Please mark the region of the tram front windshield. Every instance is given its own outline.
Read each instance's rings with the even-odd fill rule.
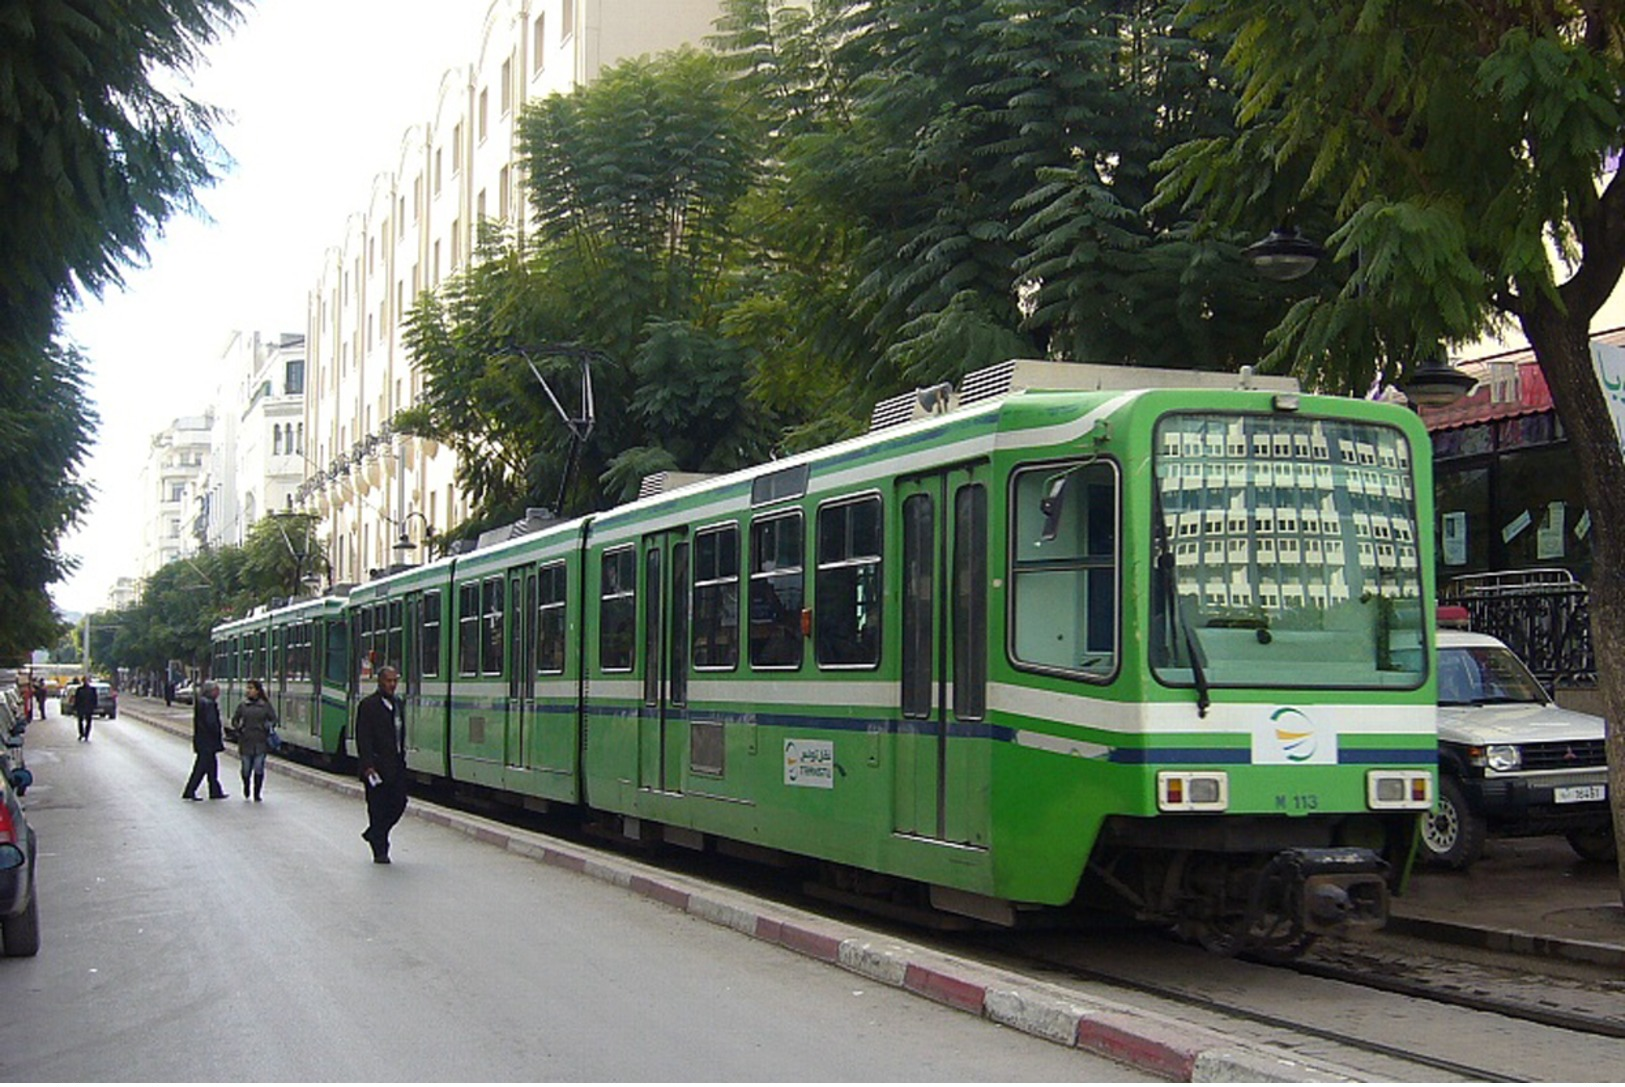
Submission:
[[[1415,688],[1424,678],[1422,589],[1411,450],[1401,431],[1385,425],[1290,415],[1186,414],[1167,415],[1157,426],[1154,459],[1151,663],[1159,679],[1169,685],[1206,687]]]

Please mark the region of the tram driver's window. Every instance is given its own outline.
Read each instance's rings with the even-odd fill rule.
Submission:
[[[1117,477],[1112,463],[1094,461],[1051,464],[1023,469],[1015,475],[1012,486],[1012,654],[1018,663],[1039,668],[1105,677],[1116,671],[1118,648],[1118,526]]]

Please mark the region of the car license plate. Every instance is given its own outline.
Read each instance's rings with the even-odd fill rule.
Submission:
[[[1603,785],[1584,785],[1586,786],[1558,787],[1554,789],[1554,802],[1559,804],[1607,800],[1607,787]]]

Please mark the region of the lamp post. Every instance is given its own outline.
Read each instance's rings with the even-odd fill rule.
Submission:
[[[1327,253],[1321,246],[1304,238],[1296,227],[1280,227],[1243,250],[1243,254],[1261,276],[1279,282],[1293,281],[1307,275]],[[1432,354],[1414,364],[1409,378],[1394,384],[1416,408],[1449,406],[1477,385],[1476,379],[1460,372],[1440,355]]]
[[[1307,275],[1327,253],[1322,247],[1304,238],[1296,227],[1282,227],[1271,231],[1268,236],[1243,249],[1243,255],[1264,278],[1279,282],[1293,281]]]
[[[1408,378],[1395,383],[1414,406],[1434,408],[1448,406],[1463,397],[1477,385],[1477,379],[1461,372],[1444,359],[1436,355],[1431,355],[1414,365]]]
[[[401,531],[398,539],[392,548],[404,558],[405,554],[416,549],[420,545],[413,542],[407,528],[415,517],[423,524],[422,546],[431,546],[435,533],[434,527],[428,521],[425,515],[419,511],[411,511],[403,516],[398,522]]]

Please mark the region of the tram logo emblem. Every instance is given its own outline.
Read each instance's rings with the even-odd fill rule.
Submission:
[[[1330,736],[1303,711],[1295,707],[1280,707],[1270,714],[1267,723],[1255,730],[1253,740],[1253,763],[1258,764],[1283,765],[1310,764],[1335,764],[1337,760],[1335,736]]]
[[[787,739],[784,744],[784,784],[789,786],[834,789],[834,762],[833,741]]]

